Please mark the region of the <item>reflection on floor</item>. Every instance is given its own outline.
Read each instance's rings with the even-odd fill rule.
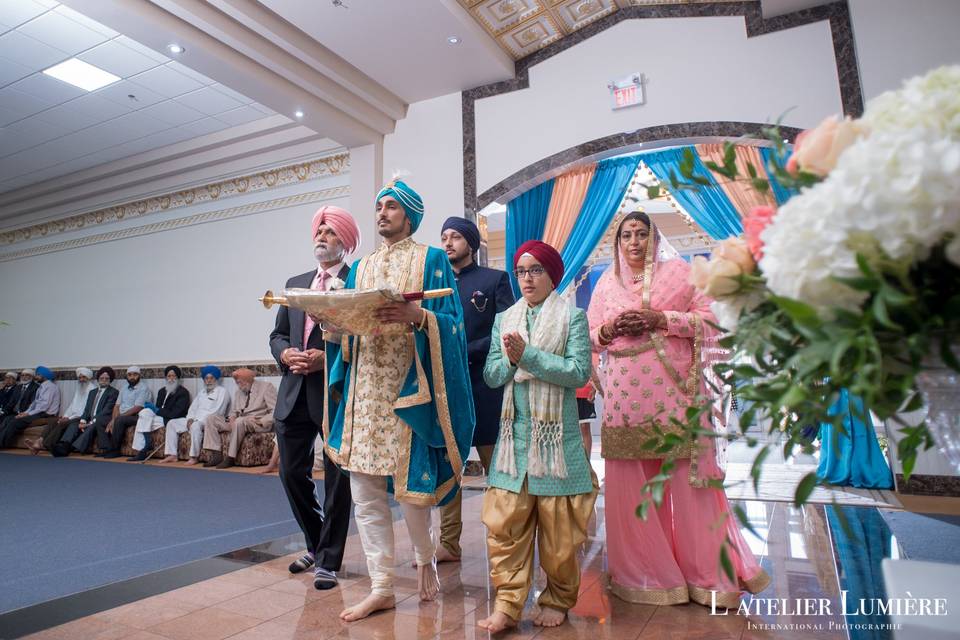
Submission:
[[[28,636],[35,639],[246,640],[353,638],[485,638],[489,635],[474,624],[490,613],[492,604],[483,527],[479,519],[482,493],[470,490],[464,501],[463,562],[440,565],[442,596],[437,602],[422,603],[418,600],[409,539],[402,523],[397,522],[397,608],[350,625],[338,621],[339,611],[364,597],[370,584],[357,535],[350,538],[339,589],[315,591],[310,576],[291,576],[285,566],[297,555],[289,545],[274,554],[258,552],[265,562],[95,614]],[[744,533],[772,579],[770,587],[756,598],[744,599],[750,615],[711,615],[711,610],[694,604],[666,608],[624,603],[603,588],[605,564],[603,516],[604,502],[601,496],[582,557],[583,577],[579,601],[566,625],[545,631],[533,625],[535,589],[518,629],[500,638],[556,638],[708,638],[712,640],[768,638],[890,638],[889,632],[847,633],[840,605],[840,590],[849,590],[848,600],[883,596],[878,564],[883,555],[897,557],[900,551],[875,508],[843,507],[839,514],[831,506],[809,505],[800,510],[781,502],[746,501],[741,503],[760,538]],[[797,598],[823,598],[827,604],[816,616],[797,611]],[[535,588],[543,587],[544,577],[540,574]]]
[[[754,490],[750,472],[752,463],[736,463],[732,462],[727,464],[725,482],[726,492],[729,499],[793,502],[796,488],[805,475],[816,472],[818,466],[807,464],[765,464],[757,491]],[[807,501],[815,504],[836,504],[868,507],[901,508],[902,504],[893,491],[834,486],[817,486],[810,495]]]

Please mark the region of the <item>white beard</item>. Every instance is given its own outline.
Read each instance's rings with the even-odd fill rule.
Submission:
[[[330,262],[339,261],[343,255],[340,249],[322,249],[316,246],[314,248],[314,257],[319,262]]]

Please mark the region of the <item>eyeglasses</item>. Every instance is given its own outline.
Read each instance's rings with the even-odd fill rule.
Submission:
[[[537,279],[544,275],[545,271],[543,267],[538,265],[530,268],[531,269],[518,268],[514,270],[514,274],[517,279],[521,280],[528,275],[533,279]]]

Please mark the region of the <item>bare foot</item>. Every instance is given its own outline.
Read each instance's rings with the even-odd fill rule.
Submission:
[[[434,556],[429,564],[418,566],[418,583],[421,601],[434,601],[440,590],[440,586],[439,581],[436,564],[436,559]]]
[[[198,458],[196,458],[190,457],[186,463],[188,465],[195,465],[200,464]]]
[[[173,455],[167,455],[162,459],[157,462],[160,464],[165,464],[172,463],[177,461],[177,457]]]
[[[558,626],[564,622],[567,615],[565,611],[561,611],[550,607],[541,607],[541,611],[534,621],[534,625],[545,627],[554,627]]]
[[[441,545],[438,545],[435,557],[437,563],[448,562],[460,562],[462,557],[454,555]],[[415,558],[411,563],[411,568],[417,568],[417,563]]]
[[[273,473],[278,471],[278,466],[269,465],[259,473],[264,474],[268,474]]]
[[[453,554],[441,545],[439,545],[436,552],[436,560],[438,563],[447,562],[461,562],[461,557]]]
[[[374,593],[370,593],[363,601],[344,610],[340,614],[340,619],[347,622],[361,620],[378,611],[391,609],[395,607],[395,598],[392,596],[384,596]]]
[[[41,440],[26,440],[25,443],[33,455],[38,455],[43,448]]]
[[[511,617],[500,611],[495,611],[493,614],[486,618],[477,622],[477,626],[487,630],[491,633],[497,633],[509,628],[515,627],[517,623]]]

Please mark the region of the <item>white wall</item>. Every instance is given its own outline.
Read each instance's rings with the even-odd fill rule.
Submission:
[[[241,362],[270,360],[268,340],[277,309],[266,311],[256,299],[267,289],[280,290],[288,277],[315,268],[309,228],[314,211],[324,203],[346,206],[347,197],[313,203],[309,194],[348,183],[347,173],[199,205],[96,228],[96,233],[177,218],[298,195],[304,201],[273,210],[0,263],[0,297],[4,302],[0,318],[10,324],[0,328],[0,358],[7,369],[42,364],[52,367],[125,363],[151,364],[213,362]]]
[[[482,192],[532,162],[592,139],[660,124],[723,120],[757,122],[772,121],[791,108],[784,124],[802,127],[813,126],[826,115],[842,111],[837,75],[829,24],[823,22],[747,39],[743,17],[627,20],[529,69],[530,88],[476,101],[478,192]],[[613,111],[607,83],[639,71],[646,76],[647,105]]]
[[[903,80],[942,65],[960,63],[960,39],[956,36],[960,22],[960,1],[951,0],[849,0],[865,99],[869,99],[887,90],[899,88]]]
[[[671,19],[627,20],[529,69],[530,88],[476,101],[477,191],[482,192],[522,168],[557,152],[595,138],[659,124],[693,121],[737,120],[763,122],[775,119],[788,110],[784,123],[804,128],[817,124],[824,116],[842,111],[831,34],[827,21],[747,39],[743,17]],[[865,99],[899,86],[903,79],[942,64],[960,63],[960,41],[953,33],[960,22],[960,0],[849,0]],[[384,137],[384,179],[397,167],[412,170],[411,183],[423,194],[428,212],[417,238],[423,242],[436,242],[442,222],[448,215],[462,214],[461,96],[453,94],[410,105],[407,117],[397,123],[396,133]],[[612,111],[606,82],[640,71],[647,77],[647,105]]]
[[[461,94],[455,93],[410,105],[406,118],[398,122],[394,133],[384,137],[383,167],[384,181],[388,180],[396,169],[403,169],[412,173],[406,181],[424,198],[425,216],[415,237],[421,243],[438,245],[443,221],[454,215],[462,216],[464,211]]]

